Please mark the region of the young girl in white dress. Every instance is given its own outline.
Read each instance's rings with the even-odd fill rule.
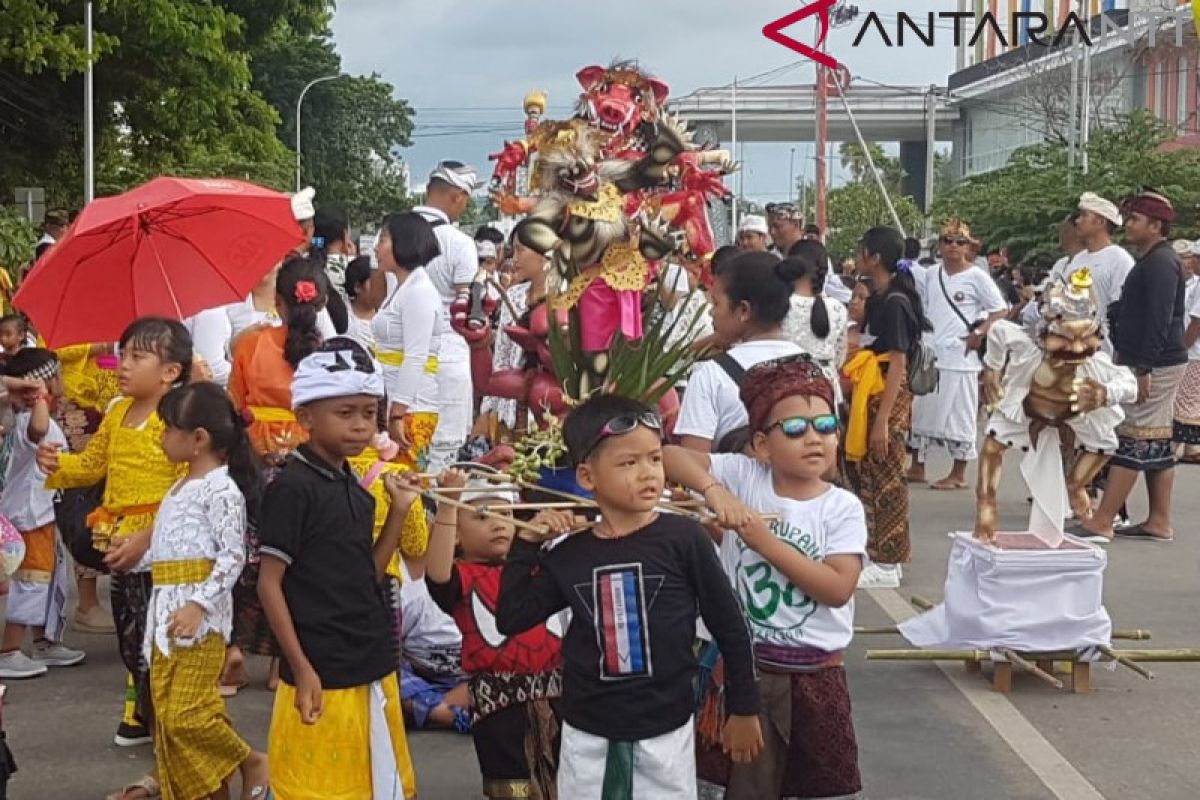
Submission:
[[[163,796],[183,800],[222,796],[232,772],[242,770],[242,800],[261,800],[269,796],[267,756],[256,752],[232,729],[218,687],[233,618],[232,589],[245,563],[246,493],[256,500],[258,475],[242,420],[223,389],[205,381],[175,389],[162,398],[157,411],[166,425],[161,444],[169,461],[188,464],[187,473],[166,493],[157,516],[147,560],[153,576],[153,592],[149,603],[144,650],[148,663],[155,716],[155,748]]]

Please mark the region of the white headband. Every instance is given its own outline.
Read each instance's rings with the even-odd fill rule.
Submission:
[[[354,351],[350,350],[317,351],[301,361],[295,372],[292,384],[292,405],[293,409],[321,400],[359,395],[367,395],[380,398],[384,396],[384,384],[380,366],[372,361],[373,372],[365,372],[354,365]]]

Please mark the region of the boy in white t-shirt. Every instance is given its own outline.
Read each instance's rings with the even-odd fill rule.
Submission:
[[[21,532],[26,547],[25,558],[11,579],[3,638],[0,644],[0,678],[29,678],[44,674],[50,666],[71,666],[84,660],[85,653],[65,647],[60,640],[64,628],[68,565],[56,531],[53,500],[54,492],[44,487],[45,477],[35,461],[39,443],[48,442],[67,448],[65,436],[50,414],[51,393],[61,389],[58,358],[49,350],[26,347],[14,355],[5,369],[9,376],[44,382],[42,388],[10,395],[15,414],[12,432],[13,447],[0,500],[0,513]],[[32,659],[21,650],[27,630],[32,628],[34,638]]]
[[[765,742],[761,755],[751,764],[729,764],[714,737],[713,710],[720,706],[711,686],[699,721],[700,778],[727,786],[726,799],[849,796],[861,791],[856,742],[842,658],[853,634],[853,596],[866,554],[867,532],[863,507],[855,496],[822,480],[836,458],[838,429],[832,386],[813,359],[802,355],[762,363],[748,370],[740,394],[749,416],[753,457],[737,454],[711,455],[669,446],[663,454],[668,478],[701,493],[722,524],[734,529],[723,534],[720,544],[721,560],[746,612],[760,675],[760,720]],[[769,529],[758,514],[778,514]]]

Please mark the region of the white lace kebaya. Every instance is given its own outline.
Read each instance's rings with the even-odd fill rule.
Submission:
[[[140,567],[147,568],[155,563],[203,560],[212,561],[211,573],[201,582],[154,586],[149,605],[143,653],[148,662],[154,646],[164,655],[169,655],[171,644],[186,648],[211,633],[218,633],[228,640],[231,633],[233,612],[232,590],[246,561],[244,534],[246,526],[245,499],[223,465],[196,480],[180,479],[164,498],[156,518],[151,545]],[[174,639],[167,633],[171,615],[190,602],[195,602],[206,611],[195,639]]]

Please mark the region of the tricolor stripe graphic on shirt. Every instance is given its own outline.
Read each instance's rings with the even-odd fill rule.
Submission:
[[[611,565],[596,569],[593,574],[594,608],[596,631],[601,652],[600,679],[615,680],[650,676],[652,668],[646,617],[646,602],[641,564]]]

